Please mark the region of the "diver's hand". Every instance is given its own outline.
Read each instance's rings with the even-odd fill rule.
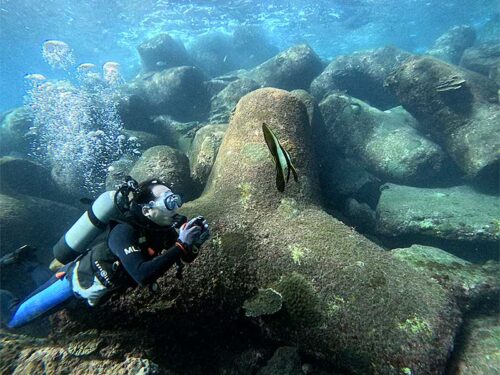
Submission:
[[[210,237],[210,233],[209,226],[207,220],[200,216],[201,220],[197,224],[199,223],[201,228],[201,232],[197,239],[193,243],[196,247],[200,248],[206,240]]]
[[[178,240],[189,247],[191,247],[196,239],[198,239],[201,233],[202,229],[200,226],[195,225],[195,223],[198,218],[195,218],[184,224],[180,227]]]

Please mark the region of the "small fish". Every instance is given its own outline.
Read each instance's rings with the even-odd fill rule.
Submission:
[[[167,66],[167,62],[163,61],[157,61],[156,64],[156,66],[160,67],[164,67]]]
[[[268,127],[266,123],[263,123],[262,127],[265,141],[274,159],[276,167],[276,184],[278,191],[283,192],[285,188],[285,184],[288,183],[290,176],[290,172],[292,172],[294,177],[294,181],[298,182],[298,178],[296,170],[291,161],[290,155],[283,147],[279,142],[277,138],[270,128]],[[287,177],[285,182],[285,171],[287,171]]]

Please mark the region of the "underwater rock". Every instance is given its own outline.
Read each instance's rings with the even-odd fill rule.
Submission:
[[[209,106],[209,97],[204,82],[205,78],[202,72],[197,68],[190,66],[184,66],[180,67],[176,67],[154,73],[150,73],[141,75],[128,84],[129,101],[133,99],[135,103],[129,104],[129,108],[141,108],[150,115],[160,115],[164,114],[169,115],[180,121],[190,121],[204,118],[208,114]]]
[[[230,83],[240,78],[238,77],[234,77],[234,79],[229,79],[229,80],[218,78],[220,77],[216,77],[206,81],[206,87],[208,95],[212,98],[214,97],[221,91]]]
[[[191,216],[202,213],[212,224],[212,237],[194,267],[189,267],[179,295],[168,282],[163,284],[162,293],[166,300],[172,292],[177,296],[176,308],[185,316],[194,314],[204,320],[221,304],[225,307],[216,311],[234,317],[256,289],[272,288],[283,296],[283,308],[276,314],[260,317],[263,331],[274,340],[297,343],[300,350],[333,363],[340,363],[351,371],[366,373],[376,368],[379,373],[397,374],[403,366],[415,372],[439,374],[443,369],[459,322],[452,302],[438,284],[422,279],[420,274],[390,256],[373,243],[318,208],[318,181],[315,161],[313,157],[309,119],[304,104],[294,96],[282,90],[266,88],[254,91],[241,99],[231,120],[203,195],[198,199],[183,206],[182,213]],[[275,187],[275,168],[261,132],[263,121],[272,128],[289,152],[299,175],[299,183],[290,182],[282,194]],[[132,300],[126,314],[134,315]],[[412,329],[411,322],[417,322],[422,329]]]
[[[203,126],[202,122],[195,121],[187,122],[180,122],[175,120],[168,116],[163,115],[152,117],[155,130],[157,135],[158,134],[161,139],[163,144],[177,149],[187,154],[188,154],[191,148],[191,144],[193,140],[197,130]]]
[[[197,131],[191,146],[189,156],[191,173],[192,179],[203,187],[206,183],[216,158],[220,146],[227,128],[227,124],[218,124],[214,125],[207,125],[201,128]]]
[[[330,63],[322,73],[311,83],[310,91],[319,102],[335,91],[345,91],[350,95],[366,102],[373,106],[383,110],[397,106],[399,103],[398,99],[389,91],[384,86],[384,82],[388,74],[400,66],[411,54],[393,47],[387,47],[371,50],[358,52],[351,55],[344,56],[340,56]]]
[[[113,162],[108,168],[106,180],[106,190],[114,190],[125,181],[126,176],[128,176],[135,163],[135,161],[131,159],[127,158],[122,158],[117,161]]]
[[[50,171],[40,164],[26,159],[5,156],[0,158],[0,193],[13,195],[18,194],[24,194],[32,196],[65,203],[73,203],[70,198],[63,193],[52,179]]]
[[[483,44],[467,48],[464,52],[460,61],[460,66],[475,72],[482,74],[486,76],[490,76],[490,72],[496,67],[500,67],[500,43]]]
[[[387,111],[383,112],[359,100],[340,93],[333,93],[322,101],[319,106],[325,122],[325,129],[323,135],[327,140],[329,149],[334,149],[346,156],[360,161],[360,165],[378,177],[394,182],[411,185],[424,185],[437,181],[447,170],[447,157],[439,146],[421,135],[415,128],[415,119],[407,113]]]
[[[465,25],[456,26],[451,29],[439,37],[431,48],[431,49],[427,51],[427,54],[436,58],[452,64],[458,65],[462,56],[463,52],[474,44],[476,37],[476,32],[471,26]]]
[[[262,87],[272,87],[286,90],[303,89],[308,89],[312,80],[321,73],[323,66],[321,60],[315,52],[307,44],[301,44],[290,48],[282,52],[245,74],[246,77],[254,80],[259,83]]]
[[[296,347],[279,347],[275,352],[272,357],[263,368],[260,369],[257,373],[257,375],[303,375],[301,364],[301,360],[298,351]]]
[[[396,258],[406,262],[430,277],[435,280],[452,294],[458,301],[459,306],[464,310],[468,310],[475,307],[477,303],[483,304],[488,300],[494,303],[498,299],[498,295],[500,291],[500,281],[498,277],[499,266],[496,262],[496,267],[482,266],[473,264],[438,248],[420,245],[413,245],[408,248],[393,249],[391,252]]]
[[[92,354],[96,352],[103,341],[103,339],[99,337],[97,330],[92,330],[80,333],[73,336],[71,342],[67,346],[67,352],[72,355],[76,357],[80,357],[85,356]]]
[[[150,117],[150,113],[146,101],[142,98],[141,94],[137,89],[138,85],[133,83],[133,82],[123,85],[120,97],[117,101],[117,110],[123,124],[123,128],[125,129],[141,131],[146,131],[152,133],[157,134],[156,130]]]
[[[122,132],[127,138],[129,143],[135,145],[137,151],[143,152],[152,147],[164,144],[160,136],[148,132],[135,130],[123,130]]]
[[[125,375],[134,374],[149,375],[160,374],[173,375],[174,373],[160,367],[147,358],[136,358],[132,353],[121,358],[102,358],[94,345],[86,345],[84,350],[71,342],[66,347],[58,346],[48,340],[31,338],[27,336],[10,334],[0,330],[0,373],[5,374],[21,375],[30,374],[63,374],[70,373],[86,375],[101,374],[110,374]],[[78,339],[86,336],[86,332],[78,335]],[[78,350],[73,353],[69,353],[74,349]],[[85,350],[90,348],[94,350]]]
[[[194,183],[190,176],[189,160],[184,154],[179,151],[168,146],[156,146],[145,151],[130,171],[130,175],[139,182],[152,178],[157,178],[165,182],[175,192],[183,195],[189,200],[193,195]]]
[[[374,233],[376,226],[376,214],[375,210],[366,203],[360,202],[353,198],[349,198],[346,203],[344,211],[346,215],[350,220],[356,228],[356,229],[365,233]]]
[[[252,25],[239,25],[234,30],[232,38],[232,45],[235,62],[240,69],[242,68],[247,69],[252,68],[276,55],[279,51],[278,48],[270,44],[265,34],[264,30],[260,27]]]
[[[428,189],[387,184],[382,187],[382,192],[377,209],[377,232],[389,237],[408,237],[412,235],[418,235],[432,238],[479,244],[484,243],[498,244],[500,240],[500,233],[498,215],[500,208],[500,202],[497,197],[480,193],[468,186]]]
[[[379,188],[383,183],[382,181],[361,167],[358,162],[348,158],[339,157],[338,155],[328,155],[328,148],[320,162],[320,181],[323,193],[323,199],[328,207],[339,209],[343,209],[348,199],[352,198],[362,203],[367,203],[372,209],[376,208],[380,194]]]
[[[40,249],[47,250],[53,246],[67,227],[69,223],[76,221],[81,214],[81,210],[75,208],[64,204],[44,199],[18,194],[12,196],[0,194],[0,220],[1,254],[5,254],[16,249],[22,245],[26,244],[30,244]],[[52,255],[50,250],[50,254],[38,254],[40,260]]]
[[[212,124],[221,123],[227,123],[229,120],[230,114],[240,99],[245,95],[257,89],[261,86],[252,79],[245,78],[241,78],[230,83],[215,96],[211,98],[210,121]]]
[[[199,35],[187,46],[188,52],[196,66],[200,67],[209,77],[213,77],[219,75],[229,72],[238,68],[234,55],[231,35],[218,31],[212,31]]]
[[[452,361],[449,372],[458,375],[496,375],[500,366],[500,356],[498,350],[498,339],[500,336],[500,325],[497,315],[481,315],[470,318],[464,325],[464,331],[460,336],[458,340],[455,357]]]
[[[310,125],[313,130],[313,136],[318,134],[317,129],[320,129],[324,126],[324,122],[317,102],[315,98],[310,93],[305,90],[301,89],[291,91],[291,94],[297,97],[303,102],[306,107],[309,118]]]
[[[386,82],[391,91],[397,95],[406,110],[410,112],[418,121],[419,128],[423,134],[427,134],[447,152],[468,178],[473,179],[485,188],[494,191],[498,189],[500,162],[498,151],[500,147],[500,139],[497,135],[500,131],[500,107],[498,103],[498,90],[495,84],[486,77],[448,64],[430,57],[416,57],[408,60],[387,78]]]
[[[158,71],[174,67],[189,65],[191,64],[190,59],[182,42],[175,40],[169,35],[165,33],[162,33],[140,44],[137,48],[141,59],[143,70],[145,72],[154,71]]]
[[[27,155],[30,150],[30,139],[29,132],[32,125],[32,120],[29,111],[23,107],[20,107],[0,114],[0,156],[7,155],[12,152],[21,153]]]
[[[255,296],[253,296],[244,302],[243,307],[245,311],[245,315],[249,317],[257,317],[265,315],[270,315],[275,313],[281,310],[283,298],[281,294],[271,288],[259,290]]]

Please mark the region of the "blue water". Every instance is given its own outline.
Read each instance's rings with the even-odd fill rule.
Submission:
[[[61,72],[53,71],[42,58],[41,47],[44,41],[52,39],[65,41],[73,49],[77,64],[89,62],[100,65],[110,60],[120,62],[124,79],[129,79],[140,71],[140,62],[136,47],[143,41],[161,32],[167,32],[187,44],[202,33],[215,30],[230,34],[240,25],[254,25],[262,27],[267,34],[270,42],[281,50],[301,42],[307,42],[323,58],[329,60],[336,56],[357,50],[384,46],[390,44],[412,52],[420,52],[430,47],[435,39],[454,25],[467,24],[479,27],[500,10],[498,0],[457,0],[453,1],[433,0],[276,0],[261,1],[245,0],[222,1],[212,0],[199,1],[183,0],[174,1],[160,0],[0,0],[0,111],[22,105],[26,89],[23,78],[26,74],[39,73],[56,79]]]

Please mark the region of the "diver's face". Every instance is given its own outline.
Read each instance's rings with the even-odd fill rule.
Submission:
[[[176,214],[177,208],[181,205],[177,203],[176,199],[178,196],[173,193],[168,187],[161,185],[157,185],[153,187],[152,192],[155,197],[154,201],[149,202],[149,205],[143,206],[143,213],[148,219],[161,226],[172,225],[172,219]]]

